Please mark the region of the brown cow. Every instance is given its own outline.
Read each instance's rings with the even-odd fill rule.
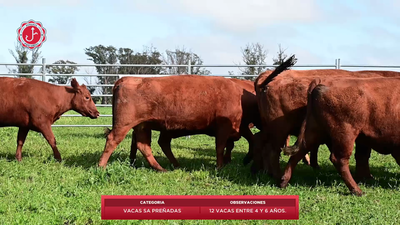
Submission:
[[[307,114],[306,119],[299,137],[299,152],[290,158],[280,185],[282,187],[286,187],[290,179],[294,168],[299,160],[310,150],[323,143],[329,143],[331,154],[330,159],[342,177],[350,191],[357,196],[361,196],[362,192],[354,180],[349,169],[349,161],[355,142],[371,147],[380,154],[391,154],[400,166],[400,135],[398,135],[398,129],[400,125],[399,116],[400,112],[398,100],[400,96],[400,78],[350,78],[346,79],[341,79],[326,86],[323,81],[313,81],[310,85],[308,97]]]
[[[243,160],[243,164],[246,165],[252,161],[253,157],[253,147],[254,149],[253,140],[253,136],[251,132],[248,128],[248,124],[252,124],[256,126],[260,130],[262,130],[261,120],[258,107],[256,93],[254,87],[254,82],[249,80],[237,79],[231,78],[232,81],[243,87],[244,91],[242,98],[242,103],[243,113],[241,130],[240,132],[243,137],[248,141],[249,145],[249,150],[244,159]],[[227,162],[230,162],[230,153],[234,146],[234,142],[230,140],[227,144],[227,148],[226,153],[224,157]],[[303,161],[304,163],[309,165],[311,163],[307,154]],[[285,147],[290,145],[290,136],[288,136],[286,142]]]
[[[167,171],[157,163],[152,154],[150,145],[151,141],[151,130],[157,130],[170,136],[164,139],[169,142],[171,138],[188,135],[203,134],[216,137],[217,167],[221,168],[223,164],[223,152],[229,139],[236,141],[240,138],[239,130],[241,125],[242,113],[241,99],[244,94],[243,88],[226,78],[218,77],[191,75],[174,76],[151,78],[142,78],[124,77],[117,81],[113,89],[113,127],[107,139],[104,151],[99,162],[99,167],[105,167],[110,156],[117,146],[125,137],[129,130],[133,128],[136,137],[137,147],[152,167],[159,171]],[[165,153],[171,161],[170,147]]]
[[[336,69],[324,69],[320,70],[290,70],[280,73],[273,73],[279,77],[272,76],[270,71],[260,74],[255,81],[255,89],[257,93],[258,104],[261,114],[262,126],[264,127],[263,134],[264,147],[262,149],[268,153],[268,157],[264,158],[264,162],[261,154],[254,152],[254,162],[252,166],[252,172],[255,173],[263,167],[262,164],[266,162],[269,171],[275,179],[280,180],[281,176],[281,172],[279,166],[279,160],[281,149],[284,145],[285,140],[289,134],[295,135],[299,134],[301,125],[306,115],[307,95],[307,88],[311,81],[317,78],[326,79],[331,79],[328,77],[336,77],[335,79],[350,77],[378,77],[382,76],[389,77],[399,76],[400,73],[389,71],[359,71],[355,72]],[[372,177],[369,172],[368,159],[369,159],[368,148],[360,143],[356,145],[356,158],[357,162],[356,171],[360,178],[365,178]],[[312,153],[316,151],[311,151],[311,166],[318,169],[317,158],[317,154]],[[289,64],[294,60],[294,55],[285,62]]]
[[[42,133],[49,144],[52,148],[55,160],[61,161],[61,157],[56,145],[56,140],[50,126],[61,117],[61,115],[70,110],[74,110],[84,116],[93,119],[98,118],[99,114],[90,94],[85,85],[81,85],[73,78],[71,82],[72,87],[64,87],[33,79],[21,78],[14,78],[2,77],[0,80],[0,127],[19,127],[17,144],[16,157],[18,161],[22,161],[22,148],[29,130],[31,130]]]
[[[261,129],[261,123],[260,116],[258,110],[257,101],[254,88],[254,82],[249,80],[237,79],[231,78],[230,80],[241,86],[243,89],[243,93],[241,101],[242,103],[242,110],[243,112],[240,129],[240,135],[244,137],[248,141],[249,147],[249,153],[245,156],[250,160],[252,159],[253,139],[253,135],[250,129],[255,126],[259,129]],[[176,167],[180,166],[178,162],[174,156],[171,150],[171,142],[172,138],[176,138],[189,135],[183,132],[176,134],[167,130],[161,130],[158,142],[162,150],[168,158],[171,163]],[[224,156],[224,163],[226,164],[231,161],[231,152],[234,146],[234,139],[229,138],[227,142],[226,148],[226,152]],[[130,156],[130,159],[132,166],[136,160],[137,146],[136,140],[136,136],[135,132],[133,132]],[[111,131],[110,129],[105,129],[106,137]],[[245,157],[244,161],[247,159]]]

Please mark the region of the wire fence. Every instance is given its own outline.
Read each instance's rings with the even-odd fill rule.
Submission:
[[[0,77],[8,77],[31,76],[35,79],[39,79],[48,83],[47,79],[51,77],[64,76],[69,76],[77,78],[82,77],[88,78],[95,77],[113,77],[120,78],[125,76],[140,77],[159,77],[175,75],[177,74],[118,74],[120,73],[106,74],[91,73],[81,74],[51,74],[47,73],[47,68],[54,66],[72,66],[80,68],[81,67],[110,67],[114,68],[129,67],[162,67],[166,68],[177,67],[181,67],[186,68],[186,74],[191,74],[194,67],[211,68],[273,68],[277,65],[230,65],[216,64],[192,65],[190,61],[185,65],[161,65],[139,64],[46,64],[46,59],[42,57],[42,63],[30,64],[32,63],[0,63],[0,66],[27,66],[40,67],[39,73],[0,73]],[[379,65],[375,66],[369,65],[356,65],[348,64],[341,65],[340,59],[335,59],[334,64],[314,65],[295,65],[291,68],[295,70],[314,69],[337,69],[360,70],[388,70],[388,69],[396,71],[400,69],[400,65]],[[51,125],[54,127],[110,127],[113,125],[105,124],[100,125],[88,124],[70,124],[66,125]],[[206,76],[235,77],[257,77],[258,74],[210,74]],[[101,87],[113,87],[115,84],[97,84],[89,83],[85,86],[98,88]],[[112,94],[101,93],[99,94],[92,94],[92,97],[112,97]],[[65,114],[61,117],[82,117],[80,114]],[[97,107],[111,107],[111,104],[96,104]],[[113,117],[109,114],[104,114],[99,117]],[[65,84],[57,84],[61,86],[68,86]]]

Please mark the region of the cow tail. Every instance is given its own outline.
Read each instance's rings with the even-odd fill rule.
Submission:
[[[115,104],[117,96],[117,93],[120,89],[120,84],[119,86],[120,80],[118,80],[115,84],[112,91],[113,92],[112,103],[112,113],[113,117],[112,121],[112,125],[114,128],[115,120],[114,122],[114,117],[116,109],[115,110],[116,105]],[[108,127],[104,129],[104,135],[106,139],[110,133],[111,133],[112,129],[109,129]]]
[[[269,83],[276,77],[281,73],[286,70],[287,70],[295,64],[296,64],[297,60],[298,59],[294,56],[296,55],[292,55],[292,56],[280,65],[277,67],[275,69],[259,86],[259,87],[263,87],[267,85]],[[258,78],[257,77],[256,83],[258,82]]]
[[[312,92],[315,88],[315,87],[321,83],[321,79],[314,79],[310,84],[307,91],[307,111],[306,116],[303,121],[301,126],[299,135],[295,145],[291,146],[287,146],[284,148],[282,148],[282,152],[283,151],[285,155],[289,155],[290,156],[296,154],[299,150],[299,145],[303,144],[305,147],[305,138],[304,140],[307,119],[310,115],[311,112],[312,114]]]

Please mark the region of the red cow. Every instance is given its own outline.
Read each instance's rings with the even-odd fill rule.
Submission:
[[[297,163],[306,153],[324,143],[329,146],[331,153],[330,159],[336,168],[351,192],[360,197],[363,193],[354,180],[349,169],[349,159],[352,153],[355,142],[371,147],[380,154],[391,154],[400,166],[400,137],[398,134],[398,129],[400,125],[399,115],[400,111],[398,100],[400,95],[400,78],[341,78],[327,85],[324,81],[316,80],[311,83],[309,88],[306,120],[303,124],[299,138],[299,151],[291,157],[286,168],[284,176],[281,179],[280,187],[286,187],[291,177],[293,171]]]
[[[335,77],[332,82],[336,79],[353,77],[357,78],[370,77],[394,77],[400,75],[398,72],[386,71],[359,71],[355,72],[335,69],[326,69],[322,70],[290,70],[272,74],[268,71],[259,75],[255,82],[255,89],[257,93],[258,104],[263,128],[263,133],[264,148],[259,148],[268,153],[260,154],[255,152],[254,163],[251,171],[256,172],[263,167],[263,163],[267,164],[269,171],[275,179],[280,180],[281,176],[281,172],[279,166],[279,161],[280,153],[288,134],[299,135],[301,125],[306,115],[307,95],[307,88],[311,81],[317,78],[325,80]],[[368,163],[370,148],[359,143],[356,147],[357,173],[362,178],[372,177],[370,176]],[[317,158],[317,154],[312,153],[316,151],[311,151],[311,166],[318,169]],[[291,66],[294,60],[294,55],[280,66]],[[268,157],[261,157],[263,155]]]
[[[72,87],[60,86],[33,79],[21,78],[16,78],[0,77],[0,127],[19,127],[17,144],[16,157],[18,161],[22,161],[22,148],[29,130],[41,132],[52,148],[55,160],[61,161],[61,156],[56,145],[56,140],[52,131],[51,126],[54,122],[60,118],[62,114],[70,110],[74,110],[84,116],[93,119],[98,118],[99,114],[88,90],[85,85],[81,85],[73,78],[71,82]]]
[[[160,130],[160,146],[168,146],[162,149],[171,162],[178,164],[170,149],[171,138],[197,134],[205,134],[216,138],[217,166],[219,169],[224,165],[223,152],[229,141],[237,141],[240,137],[241,120],[243,116],[242,99],[248,93],[240,86],[231,80],[220,77],[189,75],[174,76],[151,78],[140,78],[124,77],[117,81],[113,90],[113,127],[107,138],[105,149],[99,163],[99,167],[105,167],[110,156],[117,146],[125,137],[130,129],[134,129],[136,145],[151,166],[158,171],[166,171],[157,162],[152,154],[150,145],[151,141],[151,130]],[[136,153],[135,143],[132,143],[132,152]],[[131,160],[136,154],[131,155]]]

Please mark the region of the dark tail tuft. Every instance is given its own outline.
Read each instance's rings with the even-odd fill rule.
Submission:
[[[108,128],[104,128],[104,136],[106,139],[112,130]]]
[[[271,82],[274,78],[284,71],[290,69],[290,67],[291,67],[296,64],[297,60],[298,59],[294,56],[296,55],[292,55],[292,56],[280,65],[277,67],[275,69],[260,85],[260,86],[264,86]]]

